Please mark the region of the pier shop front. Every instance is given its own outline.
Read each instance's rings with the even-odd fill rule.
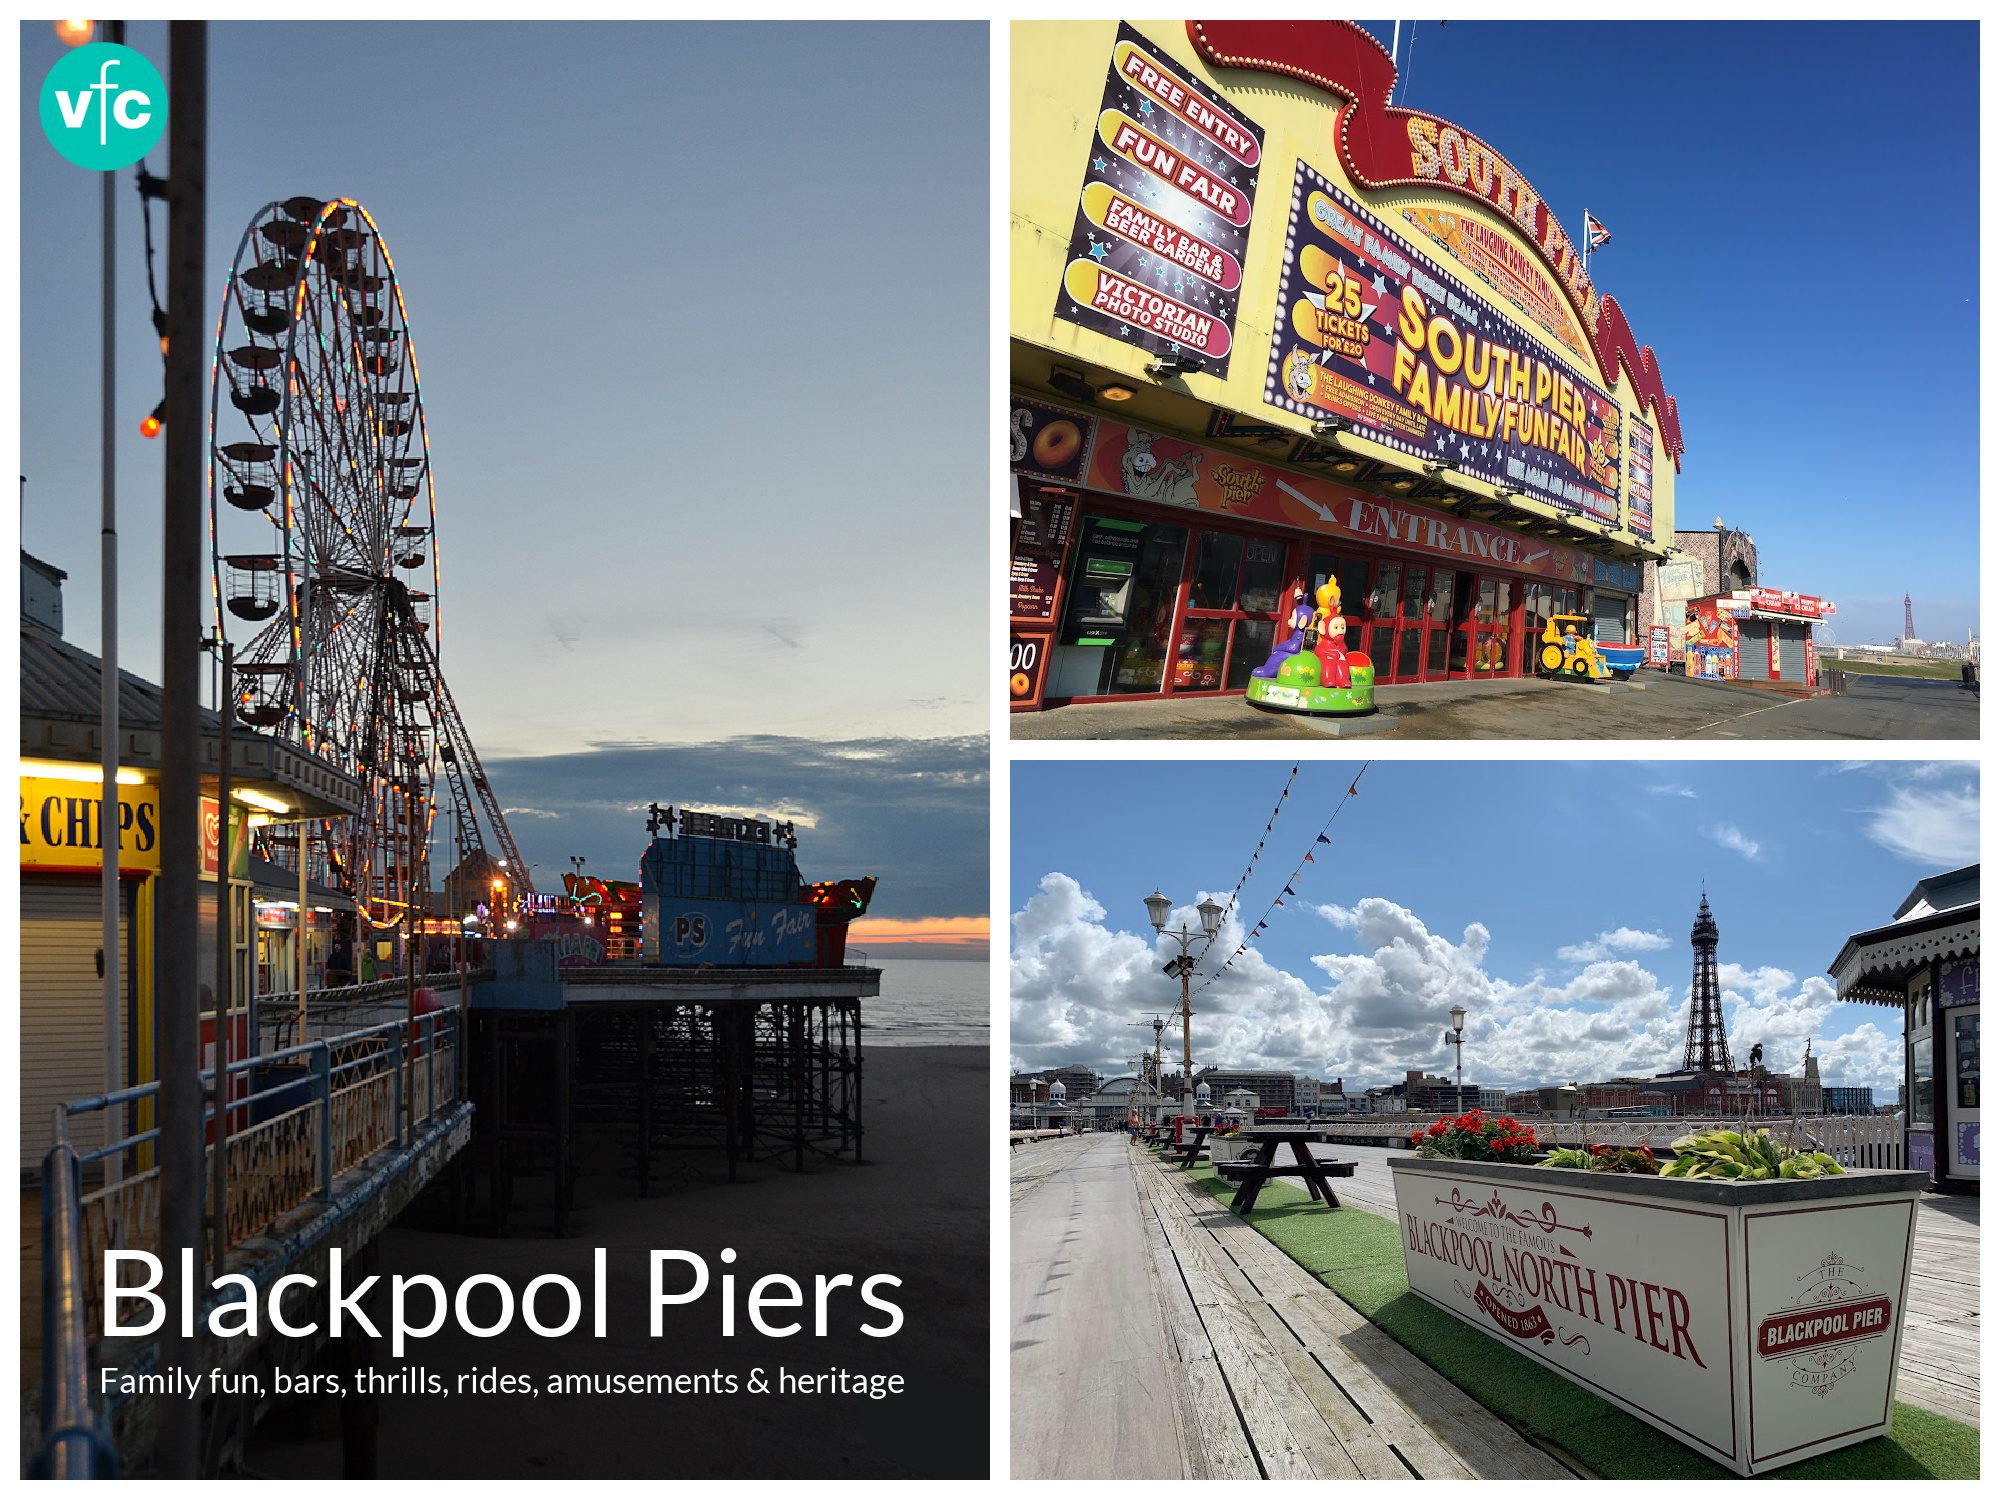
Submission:
[[[1012,29],[1009,444],[1012,479],[1010,705],[1022,711],[1075,700],[1239,693],[1283,637],[1294,605],[1334,581],[1350,653],[1366,653],[1383,684],[1517,676],[1534,670],[1530,639],[1557,612],[1589,615],[1604,641],[1633,639],[1633,598],[1645,564],[1670,556],[1681,427],[1651,350],[1641,350],[1617,304],[1594,287],[1575,242],[1498,152],[1439,116],[1382,108],[1395,74],[1386,50],[1357,22],[1025,22]]]
[[[1903,1017],[1903,1116],[1906,1166],[1927,1173],[1936,1191],[1977,1194],[1980,1171],[1980,1048],[1979,865],[1973,865],[1920,880],[1885,926],[1851,935],[1830,967],[1839,999],[1894,1007]]]

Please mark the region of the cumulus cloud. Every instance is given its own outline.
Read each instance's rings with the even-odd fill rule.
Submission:
[[[1410,1068],[1449,1075],[1453,1050],[1445,1035],[1454,1003],[1468,1010],[1464,1047],[1467,1082],[1510,1087],[1658,1073],[1679,1065],[1684,1044],[1688,993],[1684,982],[1671,989],[1631,954],[1671,948],[1660,935],[1621,926],[1577,947],[1604,950],[1566,979],[1508,979],[1487,967],[1492,935],[1484,923],[1469,923],[1456,937],[1432,931],[1414,912],[1382,897],[1364,897],[1350,906],[1317,906],[1342,939],[1334,950],[1311,956],[1315,976],[1295,975],[1270,963],[1253,944],[1212,984],[1197,975],[1193,1014],[1196,1065],[1216,1063],[1341,1078],[1353,1089],[1396,1080]],[[1067,874],[1051,871],[1012,919],[1012,1064],[1017,1071],[1082,1062],[1108,1075],[1122,1073],[1151,1041],[1150,1018],[1178,1013],[1179,983],[1160,969],[1177,950],[1173,942],[1111,929],[1104,906]],[[1753,1042],[1764,1042],[1767,1066],[1797,1071],[1807,1037],[1814,1037],[1824,1080],[1895,1088],[1898,1041],[1865,1023],[1837,1041],[1824,1041],[1837,1002],[1824,978],[1724,964],[1719,971],[1729,1034],[1740,1061]],[[1244,943],[1244,929],[1232,916],[1213,947],[1216,960]],[[1176,912],[1169,925],[1196,921],[1191,907]],[[1178,1028],[1170,1026],[1166,1051],[1172,1061]]]
[[[1724,823],[1704,830],[1704,836],[1722,847],[1742,854],[1745,858],[1753,861],[1757,859],[1761,847],[1760,843],[1744,834],[1734,824]]]
[[[1652,951],[1667,947],[1670,939],[1661,934],[1622,926],[1612,930],[1600,932],[1596,938],[1583,943],[1567,945],[1556,950],[1558,959],[1573,962],[1589,962],[1603,959],[1614,952]]]
[[[1938,869],[1968,864],[1978,859],[1979,797],[1977,782],[1955,787],[1892,785],[1888,790],[1888,799],[1868,816],[1863,829],[1872,841],[1902,858]],[[1935,775],[1914,778],[1931,783]]]

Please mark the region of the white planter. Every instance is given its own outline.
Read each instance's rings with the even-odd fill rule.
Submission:
[[[1916,1197],[1924,1175],[1907,1171],[1860,1171],[1818,1180],[1732,1183],[1398,1157],[1390,1160],[1409,1284],[1415,1294],[1615,1403],[1740,1474],[1762,1473],[1887,1432],[1899,1359]]]
[[[1238,1160],[1249,1156],[1255,1149],[1256,1142],[1240,1137],[1228,1138],[1211,1138],[1209,1145],[1210,1161],[1214,1163]]]

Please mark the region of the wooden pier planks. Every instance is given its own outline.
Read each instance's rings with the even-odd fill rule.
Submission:
[[[1568,1478],[1574,1475],[1381,1333],[1221,1204],[1135,1150],[1131,1157],[1143,1212],[1157,1228],[1153,1265],[1183,1368],[1189,1372],[1190,1403],[1210,1411],[1198,1434],[1200,1448],[1219,1442],[1235,1464],[1247,1444],[1258,1471],[1270,1477],[1365,1478]],[[1220,1376],[1235,1423],[1225,1422],[1214,1386]]]

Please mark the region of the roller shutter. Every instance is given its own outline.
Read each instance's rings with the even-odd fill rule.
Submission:
[[[1770,633],[1773,627],[1769,621],[1757,619],[1745,619],[1739,622],[1739,638],[1738,663],[1740,679],[1747,682],[1767,682],[1771,680],[1770,665]]]
[[[1630,596],[1599,589],[1593,592],[1592,614],[1596,641],[1601,644],[1631,644],[1625,623]]]
[[[102,982],[96,965],[102,937],[99,885],[96,875],[73,877],[23,874],[21,883],[20,1146],[22,1168],[38,1170],[51,1142],[51,1110],[62,1103],[104,1091],[104,1040]],[[130,886],[122,892],[121,943],[125,994],[130,995]],[[91,1146],[101,1142],[94,1124],[85,1138]]]
[[[1808,627],[1802,623],[1780,622],[1774,626],[1779,638],[1780,679],[1788,683],[1805,684],[1807,679],[1806,664],[1806,636]]]

